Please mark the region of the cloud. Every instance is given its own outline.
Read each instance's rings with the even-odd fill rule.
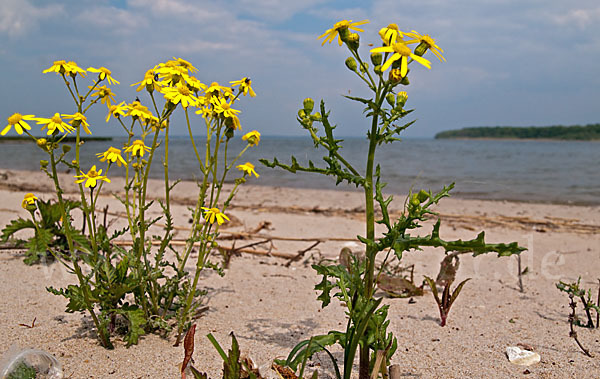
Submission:
[[[147,27],[149,23],[146,16],[135,14],[128,10],[107,6],[89,6],[76,16],[76,20],[87,28],[93,28],[107,32],[119,34],[129,34],[134,33],[141,28]]]
[[[0,3],[0,33],[5,33],[12,37],[21,36],[35,29],[40,21],[46,19],[51,18],[63,12],[63,6],[58,4],[54,4],[43,7],[44,6],[37,7],[33,5],[27,0],[2,0]]]
[[[593,9],[574,9],[570,10],[565,14],[555,15],[554,20],[557,24],[562,26],[575,24],[581,29],[585,28],[589,25],[594,25],[600,22],[600,7]]]

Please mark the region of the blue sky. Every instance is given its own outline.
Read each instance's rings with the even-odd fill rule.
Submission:
[[[75,60],[82,68],[106,66],[122,84],[113,88],[120,100],[132,101],[137,94],[129,84],[140,81],[147,69],[174,56],[187,59],[201,70],[197,78],[206,83],[217,81],[223,84],[247,76],[251,77],[258,97],[243,102],[241,118],[244,131],[256,129],[265,135],[305,135],[294,118],[303,98],[325,99],[340,136],[362,136],[367,128],[359,106],[343,98],[341,94],[366,94],[363,85],[344,66],[347,50],[334,44],[323,46],[316,38],[340,19],[371,20],[361,35],[363,56],[368,54],[368,43],[379,44],[378,29],[395,22],[405,31],[415,30],[432,36],[445,51],[447,62],[443,63],[427,53],[433,68],[412,67],[408,106],[416,109],[413,114],[418,120],[404,135],[412,137],[431,137],[438,131],[466,126],[583,124],[600,122],[600,3],[596,0],[428,0],[412,1],[390,0],[373,1],[267,0],[200,1],[186,0],[1,0],[0,7],[0,116],[4,120],[14,112],[48,117],[56,112],[74,113],[73,107],[59,76],[40,73],[58,59]],[[104,124],[105,108],[90,113],[96,135],[120,134],[117,124]],[[184,134],[183,125],[177,125],[174,132]]]

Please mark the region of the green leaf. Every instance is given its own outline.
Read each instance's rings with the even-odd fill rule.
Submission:
[[[32,220],[27,220],[22,218],[18,218],[18,219],[10,221],[11,222],[2,229],[1,241],[5,242],[15,233],[21,230],[26,229],[35,229],[35,225]]]
[[[116,312],[124,316],[129,322],[128,331],[124,339],[127,347],[132,345],[137,344],[140,336],[145,334],[144,327],[147,321],[143,310],[139,308],[135,305],[124,305],[122,308],[117,310]]]
[[[472,278],[467,278],[458,285],[453,292],[449,300],[448,307],[448,311],[449,311],[451,306],[458,296],[466,282],[470,280]]]
[[[306,356],[310,358],[314,354],[323,350],[328,346],[334,345],[336,343],[342,344],[345,339],[344,333],[337,331],[331,331],[325,335],[312,336],[312,344],[310,339],[302,341],[295,346],[289,354],[285,361],[277,361],[281,364],[290,367],[295,372]]]

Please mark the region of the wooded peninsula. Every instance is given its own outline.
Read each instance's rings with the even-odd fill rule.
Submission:
[[[568,140],[600,140],[600,124],[589,124],[584,126],[579,125],[569,126],[528,127],[508,127],[504,126],[488,127],[468,127],[456,130],[450,130],[437,133],[434,138],[439,139],[484,138],[497,139],[545,139]]]

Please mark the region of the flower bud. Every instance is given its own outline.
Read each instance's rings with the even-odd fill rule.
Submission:
[[[369,66],[367,62],[363,62],[360,67],[360,71],[363,73],[367,73],[365,72],[367,71]]]
[[[346,67],[350,70],[355,72],[357,69],[357,64],[356,60],[352,57],[348,57],[345,61]]]
[[[371,61],[374,66],[381,65],[382,61],[382,54],[380,53],[372,53],[370,56]]]
[[[301,120],[302,119],[306,117],[306,113],[304,109],[300,109],[298,112],[298,116]]]
[[[350,33],[348,37],[346,42],[347,42],[349,48],[353,50],[357,50],[359,46],[360,42],[360,36],[356,33]]]
[[[396,101],[397,107],[402,108],[405,104],[407,100],[408,97],[406,92],[404,91],[402,91],[397,94]]]
[[[384,72],[381,70],[382,66],[383,65],[376,65],[374,68],[374,72],[378,75],[380,75]]]
[[[405,86],[410,84],[408,77],[403,77],[400,83],[400,84],[405,85]]]
[[[417,195],[417,197],[420,203],[424,202],[425,201],[429,198],[429,194],[425,191],[424,190],[420,190],[420,191]]]
[[[410,198],[410,204],[414,206],[419,206],[421,202],[420,201],[417,194],[412,194]]]
[[[71,150],[71,146],[66,144],[64,144],[63,146],[62,144],[62,149],[63,153],[67,153]]]
[[[47,141],[45,138],[41,138],[36,140],[37,146],[41,148],[45,148]]]
[[[310,116],[313,121],[320,121],[321,119],[321,114],[318,112],[315,113]]]
[[[40,164],[41,168],[45,168],[44,169],[48,166],[49,162],[46,160],[40,160]]]
[[[233,138],[234,134],[234,128],[228,127],[227,126],[225,133],[226,138],[229,139]]]
[[[389,92],[386,96],[386,100],[390,106],[394,107],[395,105],[395,99],[396,101],[394,94],[390,93]]]
[[[314,108],[314,100],[310,98],[306,98],[303,102],[304,110],[306,113],[310,114]]]
[[[414,53],[415,55],[419,56],[423,56],[428,49],[430,45],[425,42],[422,42],[415,48]]]

